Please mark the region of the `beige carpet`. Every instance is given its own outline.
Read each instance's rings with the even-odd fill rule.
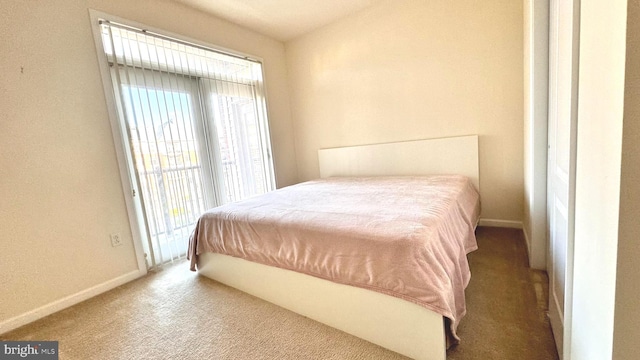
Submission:
[[[60,359],[279,359],[407,359],[394,353],[190,272],[185,262],[164,269],[9,333],[0,336],[0,340],[59,340]],[[472,279],[467,291],[468,313],[459,328],[462,343],[448,352],[448,359],[557,359],[546,312],[546,274],[526,269],[526,254],[521,232],[516,230],[479,227],[477,234],[480,249],[470,255]]]

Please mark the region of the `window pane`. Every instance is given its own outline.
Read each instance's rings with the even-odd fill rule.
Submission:
[[[212,94],[211,99],[215,113],[214,115],[222,163],[224,180],[227,186],[226,197],[226,202],[237,201],[247,197],[264,193],[270,190],[267,186],[265,163],[263,157],[259,123],[256,114],[255,100],[248,98],[235,96],[223,96]]]
[[[199,216],[205,209],[204,193],[201,182],[202,173],[192,118],[193,111],[191,95],[187,93],[134,86],[123,85],[122,90],[124,97],[133,156],[135,160],[151,236],[157,240],[165,257],[170,254],[172,258],[186,254],[186,244],[191,228]]]

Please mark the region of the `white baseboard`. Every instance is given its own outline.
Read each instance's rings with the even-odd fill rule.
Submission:
[[[32,322],[69,307],[131,281],[136,279],[146,274],[146,269],[142,270],[136,270],[107,281],[50,303],[20,315],[8,319],[4,321],[0,322],[0,335]]]
[[[479,226],[497,227],[508,228],[523,229],[523,222],[521,221],[502,220],[498,219],[489,219],[481,218],[479,222]]]

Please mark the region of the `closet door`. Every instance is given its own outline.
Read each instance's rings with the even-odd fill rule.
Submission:
[[[571,306],[573,255],[576,134],[577,104],[578,53],[579,37],[579,0],[550,0],[549,82],[548,195],[547,207],[549,248],[547,267],[549,278],[549,315],[560,358],[569,358],[569,353],[564,353],[563,344],[569,342],[571,318]]]

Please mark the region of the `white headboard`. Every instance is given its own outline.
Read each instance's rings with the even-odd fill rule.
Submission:
[[[478,135],[387,143],[381,144],[354,146],[337,148],[321,149],[318,152],[320,171],[320,177],[339,176],[371,176],[394,175],[420,175],[457,174],[464,175],[470,178],[475,187],[479,190]]]

